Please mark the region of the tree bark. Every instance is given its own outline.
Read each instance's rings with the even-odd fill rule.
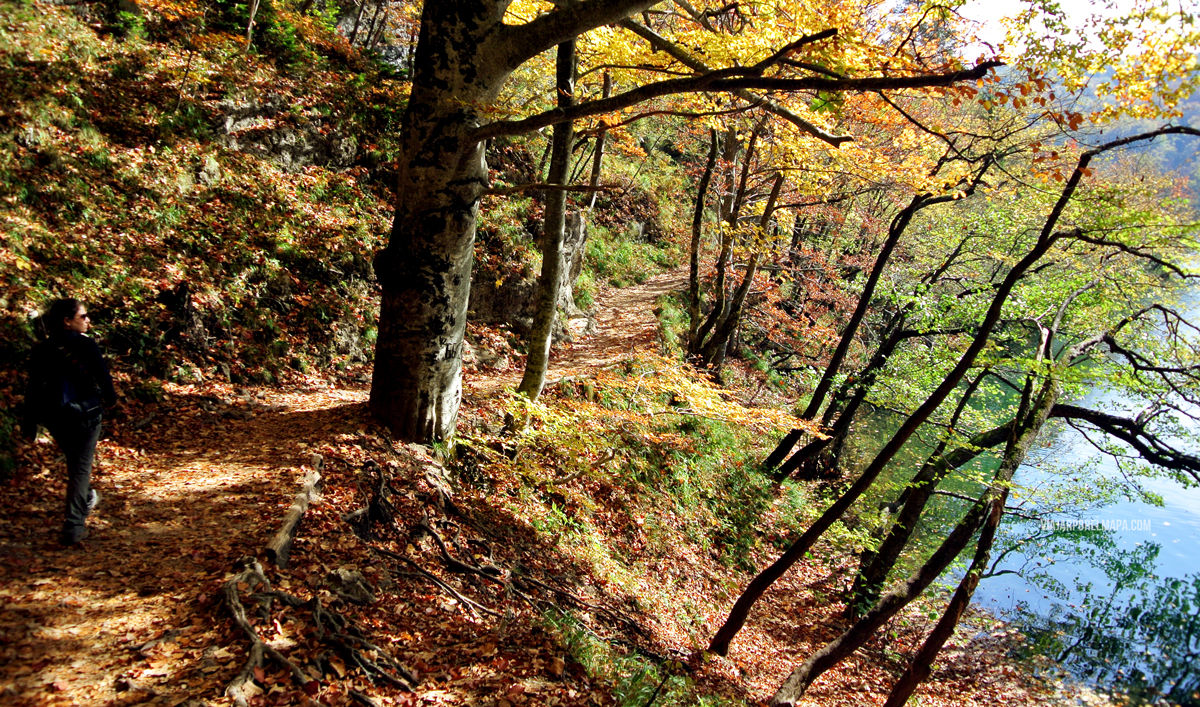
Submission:
[[[594,189],[589,200],[588,209],[589,214],[594,208],[598,195],[598,190],[594,190],[599,184],[606,141],[606,129],[601,127],[596,138],[596,145],[593,157],[593,163],[589,181],[589,186]],[[607,99],[611,96],[612,88],[612,78],[609,72],[605,71],[603,75],[603,98]]]
[[[690,250],[689,294],[688,305],[689,327],[688,342],[694,341],[698,330],[701,310],[699,266],[702,230],[705,202],[717,156],[718,140],[716,130],[710,128],[710,146],[705,168],[698,186],[695,208],[693,217]]]
[[[545,382],[561,278],[566,204],[566,191],[552,191],[547,195],[543,223],[542,269],[538,289],[538,303],[528,344],[527,364],[518,392],[531,400],[537,400]],[[568,176],[574,133],[572,123],[568,121],[554,126],[552,156],[547,182],[551,184],[565,184]],[[556,83],[559,107],[566,108],[574,104],[575,39],[558,44],[556,63]]]
[[[423,10],[413,86],[402,129],[402,157],[399,161],[396,208],[389,245],[375,257],[375,272],[383,290],[370,403],[371,410],[400,440],[425,442],[448,437],[454,429],[461,394],[461,357],[478,202],[488,180],[482,144],[468,134],[483,120],[478,109],[494,98],[508,73],[496,57],[498,14],[490,3],[425,3]]]

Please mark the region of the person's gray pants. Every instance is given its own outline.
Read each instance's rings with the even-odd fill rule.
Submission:
[[[98,421],[93,427],[84,428],[68,423],[57,423],[48,429],[66,458],[67,470],[67,486],[63,528],[63,539],[69,542],[77,542],[84,534],[85,520],[89,511],[90,481],[96,447],[101,433],[102,422]]]

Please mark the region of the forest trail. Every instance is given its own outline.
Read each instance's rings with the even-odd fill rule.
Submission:
[[[351,689],[371,695],[381,705],[451,704],[585,707],[608,703],[608,692],[545,630],[544,606],[576,607],[623,645],[645,644],[659,654],[685,658],[703,638],[679,631],[679,604],[659,605],[663,597],[689,607],[711,632],[742,577],[703,552],[681,546],[681,555],[651,560],[657,585],[632,594],[607,585],[551,534],[543,538],[486,492],[459,494],[452,516],[428,470],[438,468],[420,448],[394,444],[377,434],[366,409],[367,385],[311,377],[252,391],[214,382],[188,386],[168,385],[162,404],[129,408],[100,446],[94,483],[104,500],[88,524],[92,536],[75,549],[56,544],[64,487],[62,463],[52,441],[36,443],[34,476],[0,500],[0,703],[11,707],[144,704],[192,707],[233,704],[224,690],[245,666],[249,640],[232,623],[220,597],[239,557],[263,556],[317,451],[325,458],[326,495],[307,512],[289,570],[265,569],[277,589],[302,597],[321,597],[360,625],[421,676],[416,694],[385,690],[324,655],[302,610],[279,607],[256,629],[308,671],[325,659],[326,673],[310,673],[315,700],[270,662],[257,678],[266,691],[250,704],[357,705]],[[737,699],[764,700],[796,661],[835,634],[838,582],[852,571],[817,561],[795,568],[769,592],[727,659],[699,661],[691,677]],[[554,352],[550,380],[612,365],[639,347],[651,347],[658,334],[653,302],[686,284],[686,272],[672,271],[633,287],[601,292],[596,331]],[[1017,673],[980,685],[980,665],[1007,666],[1008,639],[984,635],[942,661],[933,705],[1041,704],[1039,689]],[[342,514],[365,505],[376,460],[388,468],[397,527],[383,540],[493,610],[514,611],[519,620],[495,620],[469,609],[375,548],[381,538],[365,541],[353,534]],[[804,705],[855,707],[880,701],[891,679],[885,646],[916,645],[925,624],[917,622],[831,671],[810,692]],[[430,541],[409,533],[424,518],[467,535],[467,547],[489,546],[490,561],[539,583],[523,585],[541,608],[531,609],[497,586],[446,573]],[[340,604],[323,583],[331,569],[360,569],[387,599],[362,608]],[[520,380],[519,365],[497,373],[468,372],[464,400],[479,402]],[[640,520],[627,518],[632,539],[642,532]],[[464,553],[456,537],[451,551]]]
[[[555,345],[551,351],[550,366],[546,376],[548,384],[565,376],[574,376],[612,365],[626,357],[639,347],[651,347],[657,342],[659,325],[653,310],[655,301],[667,293],[686,290],[688,279],[688,268],[680,268],[656,275],[637,285],[624,288],[603,287],[595,308],[595,331],[591,335],[573,330],[574,342]],[[488,375],[474,374],[464,376],[464,395],[490,395],[505,389],[515,389],[524,372],[522,366],[516,365],[507,370]]]
[[[80,546],[65,549],[56,544],[64,487],[62,461],[54,444],[43,434],[34,453],[41,466],[19,492],[0,497],[0,669],[0,701],[6,705],[181,704],[193,696],[216,699],[243,662],[230,651],[246,642],[230,633],[215,599],[236,558],[258,554],[277,530],[314,450],[329,439],[364,441],[371,426],[365,410],[367,387],[310,379],[306,382],[240,393],[229,385],[168,386],[169,400],[152,412],[140,410],[112,424],[113,433],[100,442],[93,482],[103,501],[88,522],[90,537]],[[553,353],[551,379],[613,364],[635,347],[653,343],[658,327],[651,309],[658,296],[686,285],[686,272],[673,271],[626,289],[605,288],[598,302],[596,331]],[[464,388],[472,396],[519,383],[521,370],[490,375],[471,372]]]

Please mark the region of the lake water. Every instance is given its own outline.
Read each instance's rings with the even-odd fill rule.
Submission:
[[[1188,486],[1170,478],[1127,476],[1112,456],[1101,453],[1081,432],[1068,427],[1044,440],[1048,446],[1033,450],[1015,479],[1025,487],[1061,487],[1075,479],[1101,479],[1136,484],[1162,501],[1161,506],[1137,498],[1118,501],[1065,514],[1051,514],[1048,521],[1024,521],[1008,516],[1005,539],[1010,545],[1024,537],[1047,537],[1046,543],[1031,542],[1022,550],[999,558],[992,575],[980,583],[975,599],[984,607],[1024,625],[1031,638],[1030,652],[1049,654],[1078,676],[1102,687],[1131,691],[1137,702],[1153,702],[1159,694],[1169,694],[1172,703],[1200,706],[1200,557],[1200,484]],[[1075,404],[1128,417],[1136,415],[1111,391],[1096,389]],[[1035,496],[1024,503],[1028,511],[1044,511]],[[1200,312],[1197,296],[1188,305],[1191,315]],[[1097,442],[1107,442],[1101,433],[1088,433]],[[1009,505],[1023,505],[1019,495]],[[1090,475],[1076,472],[1081,468],[1090,468]],[[1062,529],[1077,531],[1064,538]],[[1087,483],[1083,484],[1080,495],[1086,497]]]
[[[1182,578],[1200,571],[1200,487],[1186,488],[1171,479],[1152,478],[1137,480],[1142,487],[1162,498],[1163,506],[1157,506],[1141,501],[1122,501],[1077,515],[1053,517],[1067,526],[1096,527],[1109,531],[1117,549],[1129,550],[1147,543],[1156,543],[1160,546],[1155,573],[1160,576]],[[1111,479],[1121,479],[1121,471],[1112,457],[1100,453],[1078,431],[1068,428],[1057,435],[1050,450],[1035,450],[1033,455],[1062,469],[1086,463],[1094,464],[1097,472]],[[993,608],[1013,609],[1019,601],[1027,602],[1031,609],[1044,613],[1057,601],[1022,579],[1019,575],[1010,574],[989,578],[981,583],[976,597]],[[1095,587],[1104,587],[1107,579],[1103,571],[1075,557],[1067,556],[1052,557],[1055,568],[1049,572],[1069,586],[1073,586],[1076,579],[1092,582]],[[1033,463],[1022,466],[1016,479],[1026,485],[1055,482],[1052,476]],[[1075,404],[1101,410],[1110,410],[1115,406],[1113,397],[1103,392],[1095,392]],[[1002,562],[997,569],[1020,570],[1022,557],[1009,562]]]

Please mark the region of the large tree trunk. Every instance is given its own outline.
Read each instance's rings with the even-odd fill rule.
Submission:
[[[479,129],[488,108],[513,70],[532,57],[593,28],[611,23],[653,4],[652,0],[594,0],[564,5],[518,27],[503,24],[506,0],[424,2],[410,96],[403,123],[394,221],[388,246],[375,257],[375,272],[383,291],[370,404],[372,412],[401,440],[427,442],[452,435],[461,398],[461,362],[478,202],[487,184],[487,171]]]
[[[454,429],[461,395],[461,359],[478,203],[488,177],[482,144],[468,134],[481,123],[479,108],[494,98],[507,75],[487,50],[499,17],[491,4],[431,3],[424,4],[413,86],[403,125],[403,155],[399,162],[397,201],[389,245],[375,257],[375,273],[383,289],[370,404],[371,411],[401,440],[429,441],[448,437]]]
[[[531,400],[537,400],[544,385],[548,366],[554,320],[557,312],[558,296],[562,277],[566,198],[566,191],[552,191],[548,193],[544,213],[542,243],[542,268],[538,290],[538,304],[529,338],[527,364],[518,392]],[[554,125],[551,162],[547,182],[551,184],[565,184],[568,176],[574,133],[572,123],[568,121]],[[556,83],[559,108],[567,108],[574,104],[575,39],[558,45],[556,64]]]

